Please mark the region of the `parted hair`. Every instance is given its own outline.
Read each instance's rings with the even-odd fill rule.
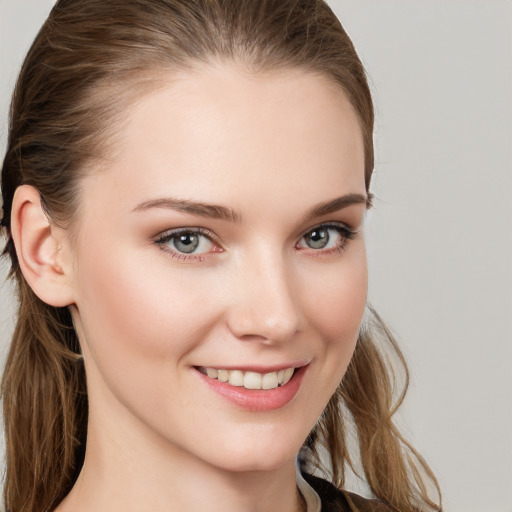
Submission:
[[[78,340],[68,308],[50,307],[36,296],[23,277],[10,233],[12,200],[17,187],[26,183],[38,189],[48,219],[71,231],[77,216],[81,178],[87,173],[92,161],[112,152],[116,128],[127,106],[159,83],[159,77],[217,61],[235,61],[254,73],[292,68],[325,76],[343,91],[356,112],[363,135],[365,155],[365,181],[368,192],[374,164],[373,139],[373,105],[365,71],[351,41],[336,16],[323,0],[58,0],[32,45],[19,75],[11,103],[7,149],[2,167],[2,227],[6,240],[4,255],[11,260],[11,276],[17,284],[18,314],[1,386],[6,440],[5,508],[9,512],[47,512],[53,510],[71,489],[83,465],[87,432],[88,408],[86,378]],[[360,333],[354,356],[343,379],[301,451],[301,462],[309,470],[323,471],[336,486],[343,488],[348,467],[365,481],[375,496],[397,511],[441,510],[439,486],[429,466],[397,430],[392,417],[405,396],[408,380],[407,366],[394,338],[371,309]]]

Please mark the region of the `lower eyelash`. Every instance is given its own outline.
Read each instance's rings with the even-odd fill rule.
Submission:
[[[166,249],[163,245],[162,250],[172,258],[180,262],[204,262],[207,258],[207,254],[187,255],[171,250]]]

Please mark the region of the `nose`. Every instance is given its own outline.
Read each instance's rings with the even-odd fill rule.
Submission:
[[[228,325],[230,330],[237,338],[247,341],[253,341],[270,345],[282,343],[290,339],[303,328],[304,320],[300,308],[299,295],[296,291],[293,273],[285,261],[282,254],[271,255],[267,254],[252,258],[243,265],[236,274],[232,288],[231,305],[228,315]]]

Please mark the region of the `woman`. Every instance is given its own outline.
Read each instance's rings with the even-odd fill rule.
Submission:
[[[322,1],[162,0],[62,0],[57,3],[28,54],[14,94],[8,146],[2,170],[3,224],[20,298],[19,315],[3,379],[3,394],[7,445],[6,506],[8,511],[139,511],[219,509],[231,511],[440,510],[428,491],[438,483],[422,459],[401,437],[390,418],[404,396],[392,401],[393,377],[389,356],[404,361],[390,334],[366,305],[367,278],[363,223],[371,198],[373,107],[364,71],[350,40],[328,7]],[[347,466],[358,469],[377,499],[370,501],[342,490]],[[327,449],[326,481],[309,474],[323,468],[318,452]],[[358,439],[348,442],[353,425]]]

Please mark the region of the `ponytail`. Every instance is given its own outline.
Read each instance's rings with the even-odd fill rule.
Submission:
[[[83,462],[86,434],[87,404],[85,375],[77,339],[68,309],[51,307],[40,301],[24,281],[19,279],[19,313],[1,384],[6,442],[6,468],[4,496],[5,507],[8,512],[47,512],[53,509],[70,490],[77,477]]]

